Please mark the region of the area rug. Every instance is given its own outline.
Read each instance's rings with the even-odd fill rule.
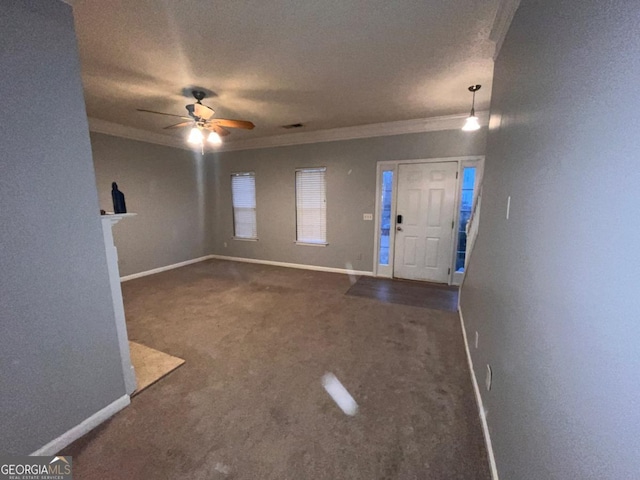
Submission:
[[[186,362],[185,360],[162,352],[138,343],[130,341],[129,343],[132,366],[134,366],[137,384],[137,388],[132,395],[136,395],[168,374]]]

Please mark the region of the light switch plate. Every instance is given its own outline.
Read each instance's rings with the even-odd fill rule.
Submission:
[[[364,215],[363,213],[363,220],[368,221],[372,221],[373,219],[373,214],[369,213],[365,213]]]

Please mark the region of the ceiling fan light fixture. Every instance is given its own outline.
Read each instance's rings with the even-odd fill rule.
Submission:
[[[466,120],[464,125],[462,128],[463,131],[475,131],[481,128],[480,126],[478,117],[475,114],[475,94],[481,87],[481,85],[472,85],[467,88],[473,95],[471,111],[469,116]]]
[[[187,140],[189,142],[188,143],[196,145],[198,144],[202,144],[203,140],[203,135],[201,131],[196,127],[193,127],[191,130]]]
[[[207,142],[213,145],[221,145],[222,143],[222,139],[218,133],[214,131],[211,131],[208,136],[207,138]]]
[[[202,101],[206,96],[205,90],[199,89],[190,91],[197,102],[185,106],[189,116],[144,109],[138,109],[138,111],[180,118],[183,121],[163,128],[170,129],[189,127],[190,131],[186,138],[187,143],[199,148],[204,152],[205,141],[213,146],[220,146],[223,142],[221,137],[231,133],[227,128],[251,130],[256,126],[251,122],[246,120],[219,118],[213,118],[215,111],[209,106],[202,104]]]

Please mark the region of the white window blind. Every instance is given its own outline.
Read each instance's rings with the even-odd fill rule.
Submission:
[[[233,213],[234,219],[234,237],[238,238],[253,239],[257,239],[256,212],[255,181],[255,173],[239,173],[231,175]]]
[[[296,171],[296,209],[297,241],[301,243],[326,244],[326,180],[325,178],[326,168],[318,168],[300,169]]]

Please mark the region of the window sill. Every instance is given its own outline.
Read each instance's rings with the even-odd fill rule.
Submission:
[[[294,243],[297,245],[308,246],[325,247],[329,245],[329,244],[325,242],[323,243],[317,243],[303,242],[295,241]]]
[[[258,238],[250,238],[236,237],[232,237],[233,240],[244,241],[253,242],[257,242],[258,240]]]

